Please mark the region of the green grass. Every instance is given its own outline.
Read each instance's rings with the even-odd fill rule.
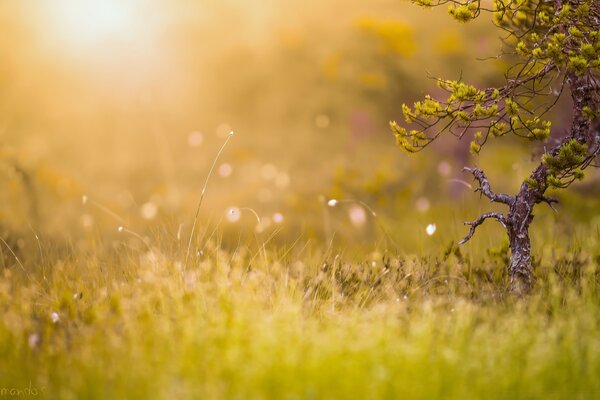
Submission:
[[[546,255],[537,267],[538,282],[532,296],[517,299],[506,292],[506,275],[501,265],[504,253],[487,255],[481,264],[452,247],[436,256],[422,257],[382,253],[376,260],[370,254],[336,255],[335,246],[327,251],[311,245],[289,251],[282,245],[266,246],[265,252],[250,244],[224,251],[219,242],[203,241],[204,255],[193,259],[183,272],[183,248],[161,236],[150,241],[151,250],[108,240],[96,240],[91,251],[40,243],[41,254],[24,261],[29,279],[15,262],[2,270],[0,293],[0,388],[37,388],[38,397],[68,399],[147,398],[320,399],[324,398],[455,399],[590,399],[600,394],[600,288],[597,233],[588,231],[587,240],[578,243],[579,249],[541,246],[535,252]],[[60,317],[56,323],[51,320],[54,311]]]

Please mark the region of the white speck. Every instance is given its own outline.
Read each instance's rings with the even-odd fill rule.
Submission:
[[[327,202],[328,206],[333,207],[335,207],[337,205],[338,201],[339,200],[333,199],[332,199]]]
[[[85,205],[86,205],[88,201],[88,197],[87,195],[83,195],[82,198],[82,204]]]
[[[273,221],[277,224],[281,224],[283,222],[284,218],[282,214],[278,212],[273,215]]]
[[[437,228],[435,224],[430,224],[426,227],[426,231],[427,235],[431,236],[436,232]]]
[[[140,213],[143,218],[147,220],[151,220],[155,218],[157,216],[158,212],[158,207],[155,203],[151,202],[147,202],[142,205],[140,209]]]
[[[376,261],[372,261],[371,265],[372,267],[376,267],[377,266],[377,262]]]
[[[118,232],[122,232],[126,229],[122,226],[120,226],[117,228]]]
[[[234,223],[239,221],[241,217],[241,211],[236,207],[231,207],[227,210],[226,214],[226,218],[230,223]]]
[[[366,213],[363,207],[358,205],[352,205],[348,211],[348,213],[351,223],[356,227],[361,227],[365,224],[367,219],[366,214]]]
[[[29,335],[28,340],[28,344],[31,349],[34,349],[39,344],[40,340],[40,336],[37,333],[33,333]]]
[[[416,202],[416,210],[422,213],[426,212],[430,207],[430,201],[425,197],[419,197]]]
[[[406,296],[405,294],[403,297],[403,301],[404,299],[406,301],[408,298],[407,294]]]
[[[227,123],[221,123],[217,128],[217,136],[220,138],[225,138],[229,136],[231,136],[232,131],[231,126]]]
[[[233,136],[235,133],[232,129],[229,133],[229,136]]]
[[[56,324],[60,319],[58,313],[54,312],[52,312],[51,316],[52,322]]]
[[[438,164],[437,169],[438,173],[443,176],[449,176],[451,172],[451,165],[446,161],[442,161]]]
[[[202,133],[197,131],[192,131],[188,136],[188,145],[191,147],[198,147],[202,145],[204,138],[203,140],[203,135]]]
[[[226,178],[230,176],[232,176],[231,175],[233,171],[233,167],[228,163],[222,163],[218,168],[218,174],[222,177]]]

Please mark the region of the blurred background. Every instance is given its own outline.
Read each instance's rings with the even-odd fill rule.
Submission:
[[[485,167],[496,190],[514,193],[535,164],[530,144],[507,138],[491,144],[475,159],[468,154],[468,142],[444,138],[423,153],[409,157],[396,147],[387,122],[401,118],[400,105],[437,91],[433,77],[464,80],[478,86],[501,84],[503,62],[497,59],[501,34],[486,15],[469,24],[456,24],[443,8],[427,11],[400,0],[264,0],[260,2],[237,0],[170,1],[162,0],[25,0],[0,2],[0,180],[0,223],[6,237],[11,232],[39,232],[84,247],[93,236],[118,237],[118,225],[143,235],[161,234],[179,240],[189,234],[201,188],[218,151],[232,129],[235,133],[217,162],[200,213],[200,231],[218,226],[224,246],[234,247],[242,238],[258,235],[278,241],[335,239],[345,247],[380,245],[405,252],[421,252],[459,240],[466,232],[461,222],[490,209],[489,203],[471,192],[471,179],[460,172],[466,164]],[[579,224],[599,224],[597,172],[590,172],[587,180],[569,192],[563,192],[559,215],[540,206],[538,240],[551,240],[558,228],[572,234]],[[565,100],[553,116],[557,134],[568,127],[569,107]],[[482,236],[486,246],[498,245],[498,238]],[[492,223],[482,232],[501,233]],[[425,231],[429,223],[437,226],[432,236]],[[328,204],[330,199],[340,200],[332,208]]]

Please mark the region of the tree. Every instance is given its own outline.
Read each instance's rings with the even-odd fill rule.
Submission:
[[[467,242],[486,219],[496,219],[507,231],[511,253],[509,267],[511,291],[522,293],[530,290],[533,283],[529,228],[534,216],[533,209],[537,204],[545,203],[552,207],[557,200],[545,194],[549,188],[565,188],[575,181],[583,178],[585,169],[593,164],[600,151],[600,86],[600,0],[495,0],[491,1],[471,0],[414,0],[425,8],[449,3],[448,11],[458,22],[468,22],[484,12],[491,14],[494,25],[503,31],[501,58],[508,60],[502,86],[480,89],[460,81],[437,79],[438,87],[449,95],[444,101],[427,96],[412,107],[403,104],[402,109],[406,124],[390,123],[398,145],[409,153],[420,151],[446,132],[460,138],[473,134],[470,149],[474,155],[479,153],[488,141],[509,135],[515,135],[525,140],[546,142],[539,164],[523,182],[515,195],[494,193],[483,170],[476,168],[465,168],[479,184],[478,191],[493,202],[508,206],[508,213],[488,212],[465,224],[470,226],[469,232],[459,244]],[[569,131],[562,133],[553,131],[547,116],[563,93],[570,96],[572,104],[572,119]]]

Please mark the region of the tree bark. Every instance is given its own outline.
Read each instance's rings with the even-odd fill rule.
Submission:
[[[510,291],[519,294],[523,294],[530,291],[533,285],[533,268],[531,260],[531,245],[529,233],[529,225],[533,217],[530,212],[531,208],[527,203],[521,201],[519,205],[516,204],[509,210],[507,230],[509,238],[510,256],[510,263],[508,267],[510,279]],[[521,200],[517,198],[517,203]]]
[[[511,291],[520,294],[530,291],[533,285],[533,269],[531,261],[531,245],[529,233],[529,227],[533,219],[532,209],[538,203],[544,190],[539,187],[530,187],[527,183],[523,183],[514,201],[510,206],[507,216],[507,224],[506,228],[509,238],[509,246],[511,251],[509,269]],[[538,181],[545,182],[546,174],[546,168],[540,165],[531,176]]]

